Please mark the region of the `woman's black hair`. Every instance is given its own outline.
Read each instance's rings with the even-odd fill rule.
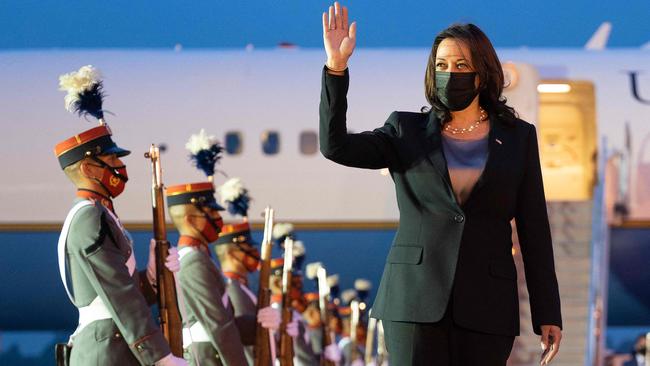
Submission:
[[[451,118],[450,110],[440,102],[436,94],[435,78],[436,58],[438,48],[443,39],[452,38],[465,44],[471,52],[472,65],[480,80],[479,88],[479,104],[485,109],[489,116],[494,116],[507,123],[512,124],[517,118],[517,114],[514,109],[506,104],[506,99],[502,94],[504,87],[504,76],[502,67],[495,50],[487,36],[475,25],[471,24],[454,24],[439,33],[434,41],[427,65],[425,76],[425,91],[426,97],[433,110],[443,123],[449,122]]]

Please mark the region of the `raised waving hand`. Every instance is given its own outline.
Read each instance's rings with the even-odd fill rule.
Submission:
[[[337,71],[343,71],[347,67],[347,63],[354,50],[356,41],[356,22],[348,23],[348,12],[347,7],[341,5],[336,1],[334,5],[329,7],[329,11],[323,13],[322,18],[324,46],[327,54],[327,66],[330,70]]]

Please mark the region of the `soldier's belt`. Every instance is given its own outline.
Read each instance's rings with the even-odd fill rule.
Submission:
[[[74,342],[74,338],[87,326],[93,322],[98,320],[109,319],[113,318],[103,302],[100,297],[96,297],[88,306],[78,308],[79,312],[79,322],[77,327],[73,334],[70,336],[69,345],[72,345]]]
[[[101,298],[97,297],[87,306],[79,308],[79,327],[82,328],[95,321],[100,320],[113,318],[110,313],[104,304]]]
[[[210,342],[210,338],[209,338],[207,333],[204,328],[200,322],[197,322],[188,328],[183,328],[183,348],[188,348],[192,343],[203,342]]]

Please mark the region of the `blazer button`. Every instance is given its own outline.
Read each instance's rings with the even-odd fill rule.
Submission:
[[[454,220],[458,223],[462,223],[464,220],[465,219],[463,215],[459,214],[457,214],[454,218]]]

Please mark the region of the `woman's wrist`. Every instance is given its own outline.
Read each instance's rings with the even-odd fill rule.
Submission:
[[[336,62],[331,60],[327,60],[326,65],[327,68],[329,73],[332,74],[338,75],[342,75],[344,74],[346,69],[347,69],[347,63]]]

